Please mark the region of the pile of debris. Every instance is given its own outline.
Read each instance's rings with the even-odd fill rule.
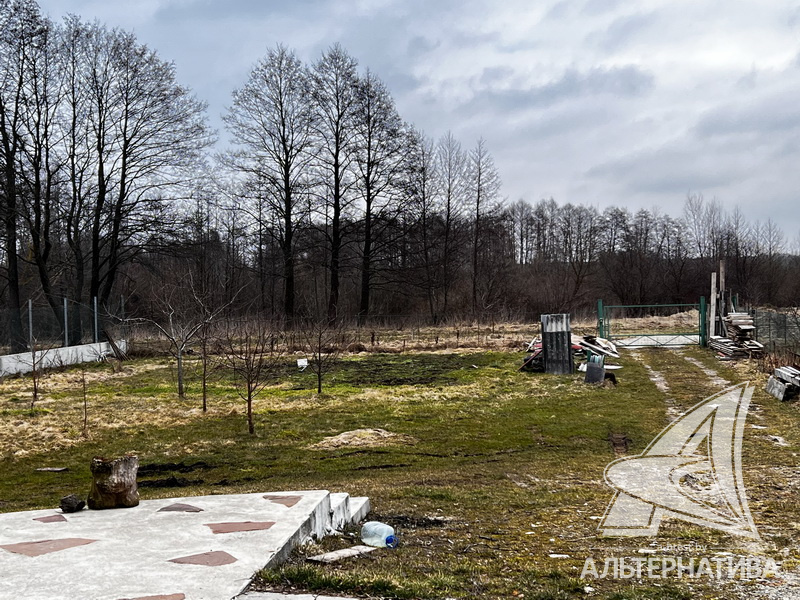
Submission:
[[[796,400],[800,395],[800,370],[790,366],[780,367],[775,369],[773,374],[769,379],[766,387],[766,391],[781,401]]]
[[[571,348],[575,358],[583,360],[590,354],[609,356],[615,358],[619,358],[616,346],[610,341],[606,339],[591,335],[583,336],[571,335]],[[527,352],[532,353],[524,361],[520,371],[544,372],[544,367],[543,346],[541,337],[536,337],[530,343],[527,348]]]
[[[764,353],[764,345],[752,339],[756,329],[751,315],[747,313],[733,312],[722,318],[727,337],[717,336],[711,336],[708,345],[713,349],[726,357],[735,358],[761,358]]]
[[[709,347],[716,351],[720,354],[730,358],[759,358],[763,356],[764,352],[764,346],[758,342],[751,340],[741,343],[739,343],[733,340],[719,336],[711,336],[708,343]]]

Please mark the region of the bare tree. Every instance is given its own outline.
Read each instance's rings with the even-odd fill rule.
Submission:
[[[317,393],[322,394],[324,377],[332,370],[339,359],[342,351],[347,344],[345,330],[342,325],[331,324],[327,319],[305,319],[302,324],[301,333],[305,348],[310,355],[309,367],[316,376],[317,380]]]
[[[234,93],[232,106],[225,117],[225,122],[241,149],[229,155],[227,162],[237,171],[246,175],[252,182],[248,189],[255,190],[257,207],[251,214],[257,216],[259,231],[263,231],[264,212],[274,216],[278,240],[281,249],[283,262],[284,296],[283,309],[287,324],[291,327],[295,312],[295,274],[296,230],[298,223],[307,218],[305,198],[308,191],[308,164],[311,158],[312,129],[314,114],[311,108],[309,93],[310,89],[306,70],[293,53],[283,46],[278,46],[255,66],[246,85]]]
[[[132,34],[107,28],[98,24],[85,25],[73,19],[67,21],[65,43],[74,45],[68,52],[67,135],[69,150],[78,154],[73,158],[66,156],[71,180],[70,206],[73,224],[86,224],[89,269],[88,296],[107,303],[121,266],[140,253],[146,242],[164,233],[172,222],[167,199],[186,193],[182,190],[202,169],[203,152],[214,140],[206,124],[205,105],[177,83],[174,65],[160,59],[155,52],[139,44]],[[72,244],[74,252],[81,241],[76,239]]]
[[[481,275],[481,261],[482,229],[484,219],[495,207],[500,188],[500,180],[491,155],[488,150],[484,139],[480,138],[469,156],[469,186],[472,204],[473,231],[472,248],[472,312],[477,315],[479,306],[479,290]]]
[[[247,412],[248,431],[251,435],[255,433],[253,413],[253,400],[274,379],[280,362],[281,354],[276,345],[277,334],[272,328],[270,323],[255,318],[230,324],[222,343],[219,362],[231,371],[236,381],[238,394],[246,402]]]
[[[459,232],[459,225],[465,211],[468,186],[467,171],[467,157],[460,144],[449,131],[440,140],[437,147],[437,169],[442,179],[441,200],[442,228],[441,232],[442,244],[441,278],[442,282],[442,314],[448,314],[450,297],[456,270],[461,258],[461,242]]]
[[[53,313],[55,319],[63,328],[64,322],[61,302],[54,288],[53,276],[59,276],[63,261],[59,248],[60,213],[57,200],[59,174],[62,162],[60,154],[61,136],[58,123],[63,95],[64,72],[58,30],[49,20],[44,19],[39,22],[39,29],[32,35],[24,85],[24,98],[19,121],[22,143],[18,158],[17,173],[21,202],[21,217],[27,228],[28,254],[37,270],[42,291]]]
[[[441,183],[437,166],[434,142],[419,131],[411,130],[408,136],[407,150],[405,164],[406,171],[405,184],[405,192],[410,201],[410,211],[413,215],[414,225],[412,229],[416,236],[422,263],[423,277],[415,278],[424,290],[431,319],[435,324],[438,320],[441,304],[440,293],[443,287],[442,277],[439,271],[444,261],[442,238],[436,224],[442,222],[442,216],[438,211],[438,200],[441,189]]]
[[[363,233],[361,249],[361,285],[359,309],[359,319],[362,325],[370,310],[370,297],[375,271],[375,258],[381,251],[380,243],[391,244],[389,231],[396,231],[396,218],[405,207],[397,191],[406,146],[402,120],[395,107],[394,101],[386,87],[369,69],[357,85],[354,126],[356,131],[355,146],[355,165],[357,173],[358,188],[363,204]]]
[[[4,246],[6,265],[7,292],[10,338],[12,352],[22,352],[26,346],[21,319],[20,280],[18,250],[19,231],[18,226],[21,206],[18,164],[24,143],[22,123],[26,87],[30,75],[29,60],[42,34],[43,23],[36,3],[31,0],[0,0],[0,169],[0,216],[3,222]]]
[[[333,324],[337,319],[340,300],[342,253],[345,243],[345,219],[353,199],[351,190],[355,180],[352,173],[353,147],[355,132],[353,121],[356,107],[357,63],[340,45],[335,44],[313,65],[311,73],[312,91],[316,114],[315,127],[318,148],[317,161],[322,199],[319,209],[323,212],[326,224],[325,232],[329,248],[329,268],[330,274],[328,308],[328,318]]]
[[[154,292],[156,309],[159,314],[159,318],[138,318],[128,319],[129,322],[148,322],[155,326],[158,330],[169,342],[169,351],[176,361],[177,381],[177,391],[180,398],[185,398],[184,357],[191,342],[200,337],[203,347],[203,382],[204,386],[203,403],[203,410],[206,410],[205,380],[207,363],[206,348],[208,343],[209,327],[219,313],[226,309],[229,303],[215,307],[210,304],[207,297],[197,290],[191,277],[187,276],[177,283],[161,286],[160,290]]]

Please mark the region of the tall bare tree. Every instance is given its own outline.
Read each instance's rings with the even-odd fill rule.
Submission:
[[[423,276],[414,278],[419,282],[425,294],[428,311],[433,322],[438,322],[441,309],[441,292],[444,287],[440,271],[444,261],[442,231],[437,225],[443,221],[438,201],[441,188],[441,181],[437,167],[435,143],[421,132],[412,129],[407,137],[405,192],[409,199],[409,210],[413,214],[415,238],[419,247]]]
[[[359,320],[363,323],[370,310],[370,297],[375,271],[375,257],[379,252],[381,242],[390,244],[392,235],[396,230],[397,215],[405,208],[398,191],[399,177],[403,167],[405,140],[402,122],[388,89],[371,71],[367,70],[366,74],[357,82],[354,127],[356,132],[354,153],[359,195],[363,203],[363,229],[361,249],[361,285],[359,309]]]
[[[450,307],[450,299],[456,270],[461,258],[460,224],[465,211],[468,191],[467,155],[449,130],[440,140],[436,148],[437,158],[437,169],[442,180],[441,196],[442,236],[442,313],[447,314]]]
[[[354,184],[352,169],[354,139],[356,134],[353,122],[356,108],[357,62],[338,43],[326,51],[311,69],[312,93],[316,114],[315,127],[318,149],[317,160],[322,198],[320,209],[325,219],[325,231],[329,249],[329,267],[330,275],[328,309],[328,320],[335,322],[339,312],[342,263],[342,253],[345,243],[345,227],[347,214],[353,201],[352,188]]]
[[[17,174],[20,193],[22,221],[27,225],[26,237],[30,245],[28,253],[29,260],[35,265],[43,294],[53,312],[56,322],[63,326],[63,309],[54,287],[54,278],[59,276],[63,263],[60,250],[62,222],[59,215],[58,186],[63,158],[61,151],[61,133],[58,126],[64,87],[64,71],[58,29],[48,20],[42,18],[32,36],[24,83],[24,99],[21,103],[20,120],[21,150],[18,154]]]
[[[485,140],[481,137],[469,155],[468,170],[469,176],[468,183],[470,192],[473,223],[472,254],[472,294],[471,298],[473,314],[477,314],[479,310],[479,294],[480,282],[482,275],[481,266],[482,229],[485,217],[495,209],[500,189],[500,179],[492,157],[488,150]]]
[[[19,215],[21,208],[21,192],[17,168],[23,146],[22,122],[26,89],[30,75],[30,59],[45,35],[38,7],[32,0],[0,0],[0,165],[2,172],[0,179],[0,216],[3,222],[5,265],[5,274],[7,281],[7,291],[10,341],[12,352],[22,352],[26,346],[21,317],[20,286],[20,274],[18,252],[19,226]]]
[[[308,166],[312,156],[311,151],[314,115],[310,101],[310,85],[307,71],[291,50],[279,45],[255,65],[245,86],[233,93],[233,103],[225,117],[225,122],[240,149],[229,156],[229,162],[238,171],[250,178],[254,185],[249,188],[263,191],[263,196],[255,199],[260,208],[265,204],[268,212],[276,218],[275,223],[283,260],[284,295],[283,310],[288,325],[292,324],[295,313],[295,273],[296,231],[299,222],[307,218]],[[262,211],[257,210],[252,212],[263,219]]]

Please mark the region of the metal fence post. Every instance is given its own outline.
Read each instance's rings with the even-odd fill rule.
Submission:
[[[700,347],[707,347],[708,342],[706,320],[706,300],[704,296],[700,296],[699,321],[700,343]]]
[[[34,341],[33,320],[33,316],[32,299],[28,299],[28,313],[29,335],[29,345],[31,350],[34,351]]]
[[[603,303],[602,299],[598,299],[597,303],[598,325],[598,335],[600,338],[604,338],[607,336],[605,335],[604,311]]]
[[[99,331],[98,310],[98,306],[97,299],[96,295],[93,299],[94,323],[94,343],[99,343]]]
[[[64,333],[64,348],[69,346],[69,333],[68,305],[68,301],[66,297],[63,300],[63,311]]]

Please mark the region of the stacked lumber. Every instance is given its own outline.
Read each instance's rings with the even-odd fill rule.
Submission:
[[[727,337],[717,336],[711,336],[708,346],[725,356],[731,358],[757,358],[763,356],[765,347],[754,339],[756,328],[752,317],[749,313],[739,312],[732,312],[722,318]]]
[[[764,350],[764,346],[758,342],[751,340],[742,341],[718,336],[711,336],[708,343],[709,347],[721,354],[727,357],[736,358],[757,358],[763,356]]]
[[[742,343],[748,341],[752,341],[755,334],[755,325],[752,317],[749,313],[733,312],[722,318],[728,338]]]
[[[800,394],[800,370],[794,368],[789,366],[781,367],[775,369],[773,375],[769,378],[766,389],[770,394],[782,401],[792,400],[797,399]]]

